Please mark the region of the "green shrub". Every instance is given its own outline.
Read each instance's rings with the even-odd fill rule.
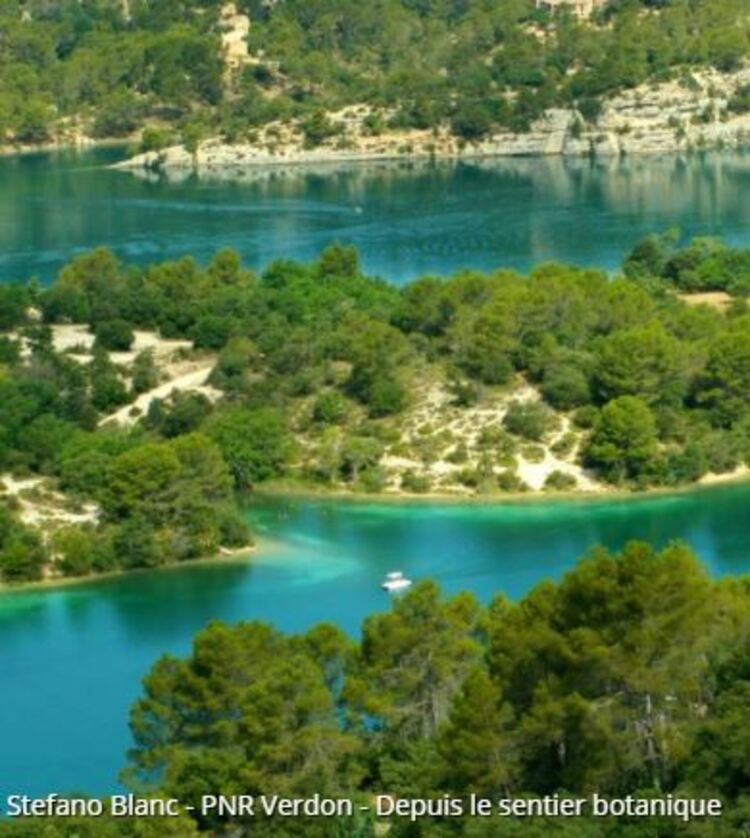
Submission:
[[[566,410],[586,404],[591,401],[591,393],[587,377],[579,367],[573,364],[561,364],[552,367],[545,371],[541,389],[543,397],[554,407],[561,410]]]
[[[153,127],[146,127],[142,133],[140,144],[140,152],[152,152],[162,150],[170,145],[174,140],[172,132],[166,129],[162,129]]]
[[[467,448],[465,444],[462,443],[458,445],[447,454],[445,458],[447,462],[458,465],[467,462],[469,457]]]
[[[521,453],[524,459],[531,463],[540,463],[544,461],[546,456],[546,452],[543,446],[537,445],[526,445],[521,449]]]
[[[132,370],[132,386],[135,393],[140,394],[144,393],[156,387],[159,381],[159,373],[154,360],[154,352],[150,349],[145,349],[138,354],[134,360]]]
[[[364,470],[360,475],[356,485],[356,489],[369,493],[379,493],[384,489],[387,483],[388,477],[387,471],[383,468],[379,466],[373,466]]]
[[[430,491],[432,485],[428,476],[411,471],[407,471],[401,477],[401,487],[404,491],[418,494],[422,494]]]
[[[457,482],[469,488],[476,489],[480,484],[482,477],[475,468],[466,468],[459,471],[454,475]]]
[[[497,475],[497,484],[499,489],[504,492],[522,492],[527,490],[527,487],[515,470],[508,469]]]
[[[545,489],[555,491],[567,491],[575,489],[578,485],[578,481],[573,475],[557,470],[549,474],[545,482]]]
[[[570,455],[576,446],[577,438],[575,434],[569,432],[565,434],[551,446],[551,450],[556,456],[564,458]]]
[[[336,391],[329,391],[319,395],[314,404],[312,413],[314,421],[321,424],[341,424],[346,418],[348,410],[348,404],[345,398],[341,394]]]
[[[130,350],[135,339],[134,331],[130,323],[122,319],[112,319],[114,320],[103,321],[98,323],[95,328],[96,344],[106,350],[120,352],[125,352]]]
[[[196,348],[218,350],[224,347],[232,335],[235,327],[235,323],[233,317],[208,314],[200,317],[189,331],[188,335],[193,342]]]
[[[727,105],[728,110],[737,114],[745,114],[750,112],[750,85],[746,84],[739,87],[730,99]]]
[[[389,376],[378,376],[374,380],[370,388],[368,403],[370,415],[374,417],[385,417],[399,412],[404,408],[406,401],[406,392],[403,386],[396,378]]]
[[[528,440],[541,441],[545,436],[555,425],[555,416],[542,402],[524,402],[512,401],[503,420],[503,427],[511,433],[518,435]]]
[[[592,405],[587,405],[578,409],[575,413],[573,419],[575,426],[583,430],[587,430],[593,427],[597,420],[599,413],[599,409]]]
[[[459,407],[470,407],[475,405],[481,400],[482,394],[482,389],[477,382],[467,380],[454,377],[449,383],[449,389],[453,396],[454,404]]]
[[[314,148],[320,146],[328,139],[338,133],[338,129],[332,123],[323,110],[318,110],[302,122],[301,127],[304,137],[305,148]]]

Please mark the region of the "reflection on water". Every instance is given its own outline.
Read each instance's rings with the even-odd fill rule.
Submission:
[[[203,262],[219,247],[234,246],[251,266],[261,267],[277,257],[312,259],[331,240],[351,242],[360,248],[366,270],[400,282],[423,273],[447,274],[463,267],[489,269],[507,265],[523,269],[542,261],[556,260],[615,268],[629,248],[643,235],[678,225],[687,234],[721,234],[734,243],[750,242],[746,221],[750,207],[750,154],[732,152],[600,160],[584,158],[498,158],[459,163],[443,162],[357,164],[248,169],[231,182],[218,176],[144,177],[105,168],[119,153],[111,149],[0,159],[0,279],[24,279],[35,273],[48,280],[73,253],[102,244],[110,245],[125,260],[141,263],[191,254]]]

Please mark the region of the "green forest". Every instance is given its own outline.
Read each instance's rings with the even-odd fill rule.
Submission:
[[[187,658],[164,657],[154,665],[131,712],[134,745],[122,778],[131,789],[175,797],[198,807],[202,793],[347,797],[367,806],[381,792],[408,798],[479,795],[497,799],[549,794],[713,798],[723,801],[723,817],[685,822],[677,818],[426,818],[389,817],[390,836],[545,836],[664,838],[675,836],[739,836],[747,835],[750,746],[747,730],[750,695],[750,590],[747,579],[712,581],[699,561],[685,545],[673,544],[660,551],[635,541],[616,554],[595,548],[558,582],[542,582],[517,603],[499,595],[484,606],[469,592],[446,596],[429,580],[393,601],[391,611],[367,617],[356,641],[331,624],[318,625],[302,635],[288,636],[263,623],[212,624],[198,634]],[[364,836],[377,835],[371,814],[340,822],[301,818],[246,821],[209,815],[182,822],[89,821],[76,826],[77,836],[189,834]],[[0,829],[10,836],[39,835],[37,823],[21,820]],[[49,822],[44,836],[70,835],[71,822]]]
[[[551,105],[577,106],[584,119],[595,123],[605,95],[649,81],[678,78],[691,85],[690,69],[708,65],[727,72],[738,68],[750,49],[750,21],[745,0],[610,0],[591,21],[579,21],[562,10],[552,17],[529,0],[379,0],[365,4],[356,0],[243,0],[236,5],[250,16],[249,63],[228,73],[222,48],[222,4],[216,0],[61,0],[0,0],[0,138],[30,145],[81,132],[97,138],[129,136],[148,124],[143,148],[155,148],[177,138],[190,145],[219,126],[227,140],[251,139],[256,128],[274,121],[302,120],[309,143],[321,142],[330,128],[324,113],[353,103],[372,107],[370,130],[376,133],[386,127],[379,113],[386,113],[390,128],[432,128],[448,124],[457,136],[474,141],[496,125],[522,132]],[[742,89],[730,105],[732,110],[748,110],[750,96]]]
[[[0,470],[6,474],[43,478],[77,510],[90,503],[98,510],[95,521],[59,528],[43,537],[19,517],[19,497],[5,497],[0,518],[0,578],[7,583],[39,579],[54,555],[56,572],[71,576],[142,567],[209,556],[251,541],[240,508],[247,493],[268,489],[420,494],[451,491],[482,495],[527,492],[518,465],[554,454],[568,471],[550,474],[545,492],[576,490],[576,468],[621,491],[684,486],[711,474],[731,474],[750,461],[750,253],[705,238],[680,245],[673,234],[643,240],[626,259],[621,277],[557,264],[541,265],[526,276],[503,270],[487,274],[468,270],[446,279],[424,277],[402,288],[362,274],[355,248],[333,244],[311,265],[278,260],[259,275],[244,268],[235,252],[221,251],[203,268],[190,258],[143,268],[123,266],[105,248],[76,257],[47,288],[34,283],[0,285]],[[150,348],[117,362],[118,353],[131,348],[137,330],[186,341],[185,357],[202,359],[214,397],[189,390],[153,400],[139,413],[133,401],[156,386],[162,373]],[[507,402],[503,418],[479,424],[471,436],[450,429],[440,417],[472,418],[494,399]],[[55,331],[73,322],[92,337],[92,346],[55,349]],[[425,382],[443,393],[446,412],[430,420],[418,419]],[[692,291],[711,289],[721,305],[691,304]],[[437,460],[451,466],[450,487],[429,471]],[[122,409],[131,411],[129,424],[106,420]],[[534,400],[516,399],[523,388],[534,390]]]

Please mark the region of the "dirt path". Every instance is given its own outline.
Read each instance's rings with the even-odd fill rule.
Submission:
[[[174,377],[156,387],[142,394],[133,402],[100,420],[99,427],[113,422],[122,425],[133,425],[141,416],[146,414],[153,400],[166,400],[173,392],[194,392],[201,393],[213,402],[221,396],[221,392],[206,383],[215,363],[213,360],[209,362],[204,361],[184,364],[173,368]]]

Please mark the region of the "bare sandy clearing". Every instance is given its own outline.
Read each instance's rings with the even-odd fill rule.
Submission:
[[[44,478],[38,477],[20,479],[4,473],[0,477],[0,494],[6,498],[14,498],[18,505],[18,516],[24,524],[38,528],[46,533],[51,529],[61,526],[74,524],[95,523],[98,518],[98,508],[95,504],[89,503],[82,505],[79,511],[71,510],[68,498],[61,493],[49,489]]]
[[[190,350],[193,344],[187,340],[162,338],[157,332],[135,330],[133,346],[126,352],[110,352],[110,358],[114,363],[124,365],[130,364],[141,351],[151,349],[157,361],[168,359],[180,350]],[[53,347],[57,353],[65,353],[82,362],[87,362],[95,341],[95,337],[86,324],[54,324],[50,325]],[[29,351],[28,341],[17,332],[13,332],[9,336],[21,342],[23,355],[28,357]]]
[[[678,295],[679,299],[688,305],[693,306],[705,305],[723,312],[731,305],[733,298],[728,294],[724,292],[705,292],[703,293],[698,293],[682,294]]]
[[[111,360],[117,364],[131,364],[137,355],[144,350],[152,350],[157,364],[165,363],[181,350],[186,351],[193,349],[191,341],[179,339],[167,339],[160,337],[156,332],[134,331],[135,339],[130,352],[116,352],[110,353]]]
[[[136,330],[134,334],[134,341],[130,350],[126,352],[109,352],[110,359],[116,364],[121,365],[131,364],[137,355],[144,350],[152,350],[156,361],[164,361],[172,356],[179,350],[189,350],[193,347],[191,341],[176,339],[164,339],[156,332]],[[85,348],[85,352],[89,353],[93,346],[95,338],[86,325],[78,324],[54,324],[52,328],[54,349],[58,352],[70,352],[78,348]]]
[[[401,494],[401,476],[407,472],[413,472],[429,480],[435,490],[464,494],[472,492],[459,481],[463,472],[477,468],[488,455],[493,456],[493,445],[482,444],[483,433],[500,431],[511,402],[539,402],[542,396],[537,389],[520,376],[511,388],[493,389],[486,393],[476,406],[458,407],[444,381],[427,374],[413,393],[413,406],[401,425],[401,440],[389,449],[380,463],[389,473],[387,493]],[[558,472],[574,479],[578,490],[585,492],[603,491],[607,488],[594,478],[576,461],[581,435],[573,427],[569,417],[560,415],[558,428],[541,443],[530,443],[516,437],[517,451],[514,459],[515,465],[504,466],[496,462],[490,468],[497,476],[511,470],[531,492],[543,492],[550,476]],[[575,439],[568,453],[555,453],[554,447],[570,433]],[[544,453],[540,458],[532,457],[529,447]],[[460,458],[454,456],[457,451],[465,452]]]
[[[138,396],[136,400],[99,421],[100,426],[112,422],[124,425],[132,424],[146,412],[154,399],[166,399],[174,392],[199,392],[214,402],[221,396],[221,392],[206,383],[216,361],[215,357],[204,354],[198,358],[189,356],[193,349],[193,342],[182,339],[165,339],[155,332],[136,329],[132,348],[127,352],[109,352],[110,360],[119,367],[126,379],[129,368],[141,352],[150,350],[160,377],[158,386]],[[63,353],[83,364],[89,363],[95,338],[86,324],[55,324],[51,326],[53,346],[58,353]],[[21,341],[24,355],[29,356],[29,342],[16,332],[11,336]]]

